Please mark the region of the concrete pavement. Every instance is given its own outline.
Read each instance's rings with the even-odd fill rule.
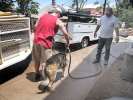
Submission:
[[[116,57],[110,57],[110,61],[108,67],[103,67],[103,71],[102,74],[96,77],[82,80],[74,80],[68,77],[66,71],[66,75],[64,79],[55,83],[54,87],[55,87],[53,92],[49,93],[42,93],[37,89],[38,85],[38,83],[32,82],[28,79],[25,77],[28,77],[33,74],[33,67],[32,62],[26,71],[21,75],[10,81],[0,86],[0,100],[84,100],[88,94],[93,88],[97,82],[103,75],[111,66],[122,53],[123,55],[124,50],[128,47],[128,43],[122,42],[118,44],[112,46],[111,53],[111,54]],[[89,47],[72,53],[72,74],[78,76],[90,74],[96,72],[98,66],[100,65],[96,64],[97,65],[92,64],[92,62],[95,57],[96,49],[96,45],[94,45]],[[95,100],[93,99],[87,99],[90,100]]]
[[[122,80],[122,75],[121,77],[122,71],[122,69],[126,66],[124,60],[123,56],[120,57],[114,62],[110,68],[104,72],[100,78],[99,78],[94,86],[91,91],[89,91],[87,96],[85,100],[133,100],[133,83],[128,81]],[[115,98],[110,98],[113,97]],[[106,99],[109,98],[111,99]]]
[[[115,56],[115,58],[113,57],[110,57],[110,61],[108,66],[103,66],[103,65],[102,63],[103,69],[103,71],[101,75],[97,77],[87,79],[83,80],[71,80],[69,77],[64,80],[59,87],[57,87],[55,92],[49,95],[46,99],[47,100],[53,100],[54,97],[54,100],[84,100],[90,91],[92,90],[99,79],[110,67],[112,67],[111,65],[116,61],[117,57],[119,57],[124,51],[127,47],[127,43],[119,43],[121,44],[113,45],[112,51],[111,49],[111,53],[114,57]],[[78,76],[86,75],[86,73],[89,73],[90,74],[95,72],[96,71],[96,67],[99,67],[99,65],[96,65],[92,64],[92,62],[95,57],[95,55],[96,51],[94,50],[85,58],[84,58],[83,62],[78,65],[74,71],[71,73],[75,73],[73,74],[77,76],[80,75]],[[87,99],[90,100],[96,100],[94,99]],[[84,53],[86,53],[85,51]],[[121,50],[118,50],[119,49]],[[103,63],[103,60],[102,61]]]

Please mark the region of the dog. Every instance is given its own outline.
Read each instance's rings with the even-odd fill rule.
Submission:
[[[62,77],[64,77],[65,70],[67,65],[67,61],[66,54],[64,53],[60,53],[56,54],[50,57],[46,62],[45,68],[44,69],[44,73],[46,77],[47,79],[48,77],[49,82],[47,86],[44,86],[44,84],[40,84],[39,87],[40,90],[43,90],[47,88],[49,90],[53,89],[52,88],[52,84],[53,85],[56,79],[57,71],[59,69],[63,70],[62,71]]]

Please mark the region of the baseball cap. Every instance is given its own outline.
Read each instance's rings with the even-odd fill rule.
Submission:
[[[61,11],[55,7],[50,7],[48,10],[49,13],[57,13]]]

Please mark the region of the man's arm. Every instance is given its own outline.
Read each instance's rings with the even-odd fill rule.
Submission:
[[[37,20],[34,26],[33,32],[37,31],[36,30],[37,25],[39,24],[40,18],[38,19]]]
[[[119,28],[117,28],[119,27],[115,28],[116,36],[120,37],[119,36]]]
[[[117,27],[115,29],[116,35],[116,39],[115,40],[117,44],[119,41],[119,28]]]
[[[94,33],[94,37],[97,37],[97,33],[101,26],[102,25],[97,25],[97,26]]]
[[[97,26],[94,32],[94,37],[96,38],[97,37],[97,33],[101,26],[101,24],[102,16],[97,22]]]
[[[119,41],[119,23],[120,23],[118,18],[116,18],[115,21],[114,25],[116,36],[115,40],[117,44]]]
[[[56,25],[58,25],[60,29],[63,33],[68,44],[69,44],[69,35],[64,24],[61,20],[58,19],[56,23]]]

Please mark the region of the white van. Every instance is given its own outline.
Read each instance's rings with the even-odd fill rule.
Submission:
[[[69,16],[68,17],[63,19],[63,21],[67,23],[66,25],[69,33],[71,34],[72,40],[71,39],[70,44],[80,43],[83,48],[88,46],[90,42],[91,41],[98,40],[98,38],[94,38],[94,32],[96,28],[97,24],[96,26],[97,21],[96,18],[91,16],[91,17],[87,15],[77,14],[69,14]],[[65,39],[62,32],[60,30],[55,37],[55,41],[61,43],[65,43]]]

